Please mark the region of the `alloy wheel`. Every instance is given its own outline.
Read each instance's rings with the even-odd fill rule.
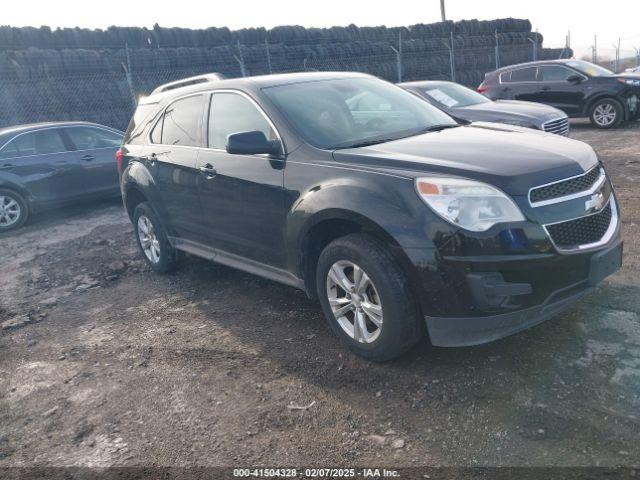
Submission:
[[[20,219],[21,213],[21,208],[19,203],[15,199],[10,196],[5,195],[0,197],[0,227],[8,227],[16,223]]]
[[[611,125],[615,122],[617,116],[617,112],[614,105],[610,103],[604,103],[597,106],[594,111],[593,116],[594,120],[599,126],[603,127],[607,127]]]
[[[154,264],[158,263],[160,259],[160,243],[156,234],[154,226],[147,216],[142,215],[138,218],[137,227],[140,244],[145,255]]]
[[[383,311],[379,295],[374,284],[363,269],[351,261],[341,260],[333,264],[327,275],[327,294],[330,307],[339,325],[349,337],[360,343],[372,343],[379,337],[383,324]]]

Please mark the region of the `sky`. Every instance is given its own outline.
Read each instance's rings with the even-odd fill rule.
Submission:
[[[175,2],[136,0],[109,0],[100,2],[83,0],[21,0],[11,3],[11,8],[3,8],[0,23],[16,26],[33,26],[105,28],[111,25],[151,27],[155,23],[167,27],[203,28],[211,26],[237,28],[263,26],[267,28],[291,24],[314,27],[355,24],[361,26],[387,25],[394,26],[440,21],[440,0],[395,0],[391,2],[370,0],[324,0],[320,1],[298,0],[236,0],[230,1],[182,0]],[[631,56],[634,47],[640,47],[640,0],[610,0],[606,2],[589,0],[446,0],[447,19],[454,20],[466,19],[527,18],[544,35],[546,47],[560,47],[564,45],[567,32],[571,30],[571,45],[578,56],[587,55],[597,33],[601,55],[611,54],[613,45],[620,37],[623,53]]]

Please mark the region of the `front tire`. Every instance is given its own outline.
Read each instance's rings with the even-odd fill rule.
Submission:
[[[622,123],[624,116],[624,109],[621,103],[612,98],[606,98],[597,101],[591,106],[589,116],[591,122],[596,128],[603,129],[609,129],[618,127]]]
[[[166,273],[173,270],[177,262],[176,250],[172,247],[163,228],[150,204],[144,201],[135,208],[133,216],[133,221],[137,242],[144,259],[151,268],[158,273]]]
[[[324,314],[334,332],[346,343],[352,352],[366,359],[374,361],[387,361],[406,353],[420,340],[423,330],[418,308],[405,274],[384,244],[369,235],[352,234],[333,241],[322,252],[319,259],[316,274],[317,291]]]
[[[26,200],[19,194],[12,190],[4,189],[0,189],[0,233],[16,229],[23,225],[26,221],[29,215],[29,209]]]

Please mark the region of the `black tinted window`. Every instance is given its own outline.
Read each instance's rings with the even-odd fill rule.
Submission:
[[[198,146],[198,135],[202,112],[203,97],[200,95],[196,95],[179,100],[168,106],[165,112],[162,130],[162,144],[169,145],[194,146]]]
[[[25,134],[19,136],[13,141],[20,156],[47,154],[63,152],[67,150],[59,134],[58,129],[48,129],[46,130],[38,131]]]
[[[537,67],[528,67],[530,68],[525,68],[513,70],[509,79],[502,77],[503,81],[516,82],[535,81],[536,77]]]
[[[567,81],[568,78],[577,74],[570,69],[560,66],[540,66],[538,75],[541,81]]]
[[[274,140],[278,138],[265,117],[251,101],[242,95],[231,93],[217,93],[212,96],[212,103],[210,111],[209,124],[209,146],[213,148],[222,149],[226,148],[227,138],[229,134],[253,131],[262,131],[269,140]]]
[[[140,128],[150,115],[153,112],[157,109],[158,105],[156,103],[152,104],[146,104],[138,105],[133,116],[130,121],[126,131],[125,136],[127,143],[138,143],[141,141],[140,137],[144,130],[143,128]]]
[[[113,147],[117,147],[121,144],[122,138],[120,134],[101,129],[89,127],[73,127],[66,130],[72,141],[78,150],[86,150]]]

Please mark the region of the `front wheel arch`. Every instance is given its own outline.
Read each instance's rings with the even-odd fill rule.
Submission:
[[[625,106],[618,98],[611,96],[601,96],[591,101],[586,111],[587,116],[592,124],[598,128],[616,128],[626,119],[626,110]],[[594,110],[599,106],[597,105],[606,101],[612,103],[615,107],[618,114],[616,119],[610,126],[602,126],[597,124],[594,119]]]
[[[337,210],[320,214],[316,220],[301,237],[299,250],[301,254],[299,260],[298,269],[304,282],[306,292],[310,297],[314,297],[317,290],[316,281],[316,270],[319,257],[326,246],[339,238],[352,234],[367,234],[386,246],[411,281],[410,284],[417,299],[421,293],[418,275],[409,258],[398,242],[380,225],[366,217],[349,211]]]

